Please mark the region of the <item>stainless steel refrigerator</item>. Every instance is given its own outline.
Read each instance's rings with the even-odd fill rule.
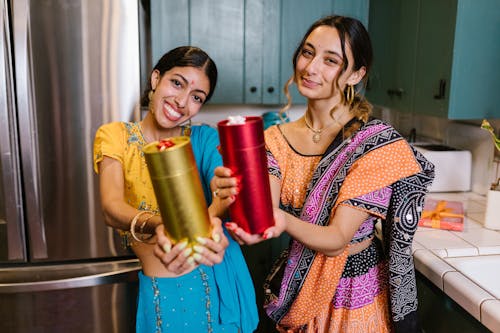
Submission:
[[[98,179],[92,169],[92,148],[95,131],[101,124],[116,120],[130,120],[139,118],[139,99],[141,87],[141,71],[145,68],[146,50],[144,38],[148,29],[146,1],[131,0],[0,0],[0,272],[0,332],[134,332],[138,262],[129,251],[123,249],[117,236],[103,221],[99,199]]]

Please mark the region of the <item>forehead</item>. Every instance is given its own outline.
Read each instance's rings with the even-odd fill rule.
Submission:
[[[306,40],[306,44],[310,44],[315,48],[317,52],[332,52],[336,53],[340,56],[342,56],[342,52],[341,41],[338,30],[333,27],[324,25],[316,28],[310,33]],[[346,39],[345,46],[346,55],[350,60],[351,56],[351,52],[349,44]]]
[[[210,86],[210,82],[208,76],[202,68],[187,66],[183,67],[174,67],[165,73],[169,75],[181,77],[186,80],[189,85],[194,89],[201,89],[208,93]]]

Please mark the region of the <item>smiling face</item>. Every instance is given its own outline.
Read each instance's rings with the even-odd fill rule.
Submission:
[[[210,81],[202,68],[192,67],[173,67],[161,76],[158,70],[153,71],[151,75],[151,86],[154,92],[151,98],[151,109],[158,124],[164,128],[172,128],[186,121],[198,113],[201,107],[204,103],[210,91]]]
[[[345,42],[345,52],[349,66],[342,72],[344,63],[341,42],[337,29],[326,25],[321,25],[312,31],[306,39],[298,54],[296,61],[295,72],[295,79],[299,92],[304,96],[309,99],[317,100],[322,99],[330,99],[338,101],[346,85],[355,85],[361,80],[364,74],[364,68],[357,71],[353,71],[353,58],[349,43]]]

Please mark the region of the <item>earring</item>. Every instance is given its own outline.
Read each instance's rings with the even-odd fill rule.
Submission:
[[[188,124],[186,124],[182,126],[182,130],[181,135],[186,136],[190,136],[191,134],[191,129],[192,123],[190,118],[187,123]]]
[[[154,91],[153,89],[149,91],[148,94],[149,103],[149,107],[148,107],[152,115],[154,115],[153,103],[152,102]]]
[[[352,105],[353,101],[354,101],[355,93],[354,86],[352,85],[348,85],[346,91],[346,101],[349,106]]]

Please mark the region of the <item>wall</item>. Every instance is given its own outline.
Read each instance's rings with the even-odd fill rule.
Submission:
[[[486,131],[480,128],[481,120],[464,122],[452,121],[447,119],[408,113],[404,113],[384,108],[374,107],[374,115],[392,124],[402,135],[407,136],[412,128],[416,129],[417,141],[427,141],[445,144],[456,148],[470,150],[472,155],[472,190],[477,193],[485,195],[491,184],[500,177],[500,153],[494,147],[491,135]],[[192,121],[196,122],[204,122],[216,127],[218,121],[225,119],[228,115],[259,116],[268,111],[278,111],[281,106],[273,105],[266,106],[258,105],[207,105],[202,110]],[[305,105],[295,105],[287,112],[291,120],[295,120],[301,117],[305,110]],[[497,136],[500,128],[500,119],[489,119],[490,123],[496,130]]]
[[[472,157],[472,191],[486,196],[487,191],[492,183],[500,177],[500,153],[495,149],[492,138],[489,132],[480,128],[482,120],[462,121],[454,121],[442,118],[429,116],[425,116],[413,113],[405,113],[383,108],[375,108],[374,115],[383,119],[389,122],[400,131],[406,137],[412,128],[416,129],[417,137],[417,141],[427,141],[444,144],[456,148],[470,150]],[[491,125],[497,129],[497,135],[500,127],[500,119],[489,119]]]

